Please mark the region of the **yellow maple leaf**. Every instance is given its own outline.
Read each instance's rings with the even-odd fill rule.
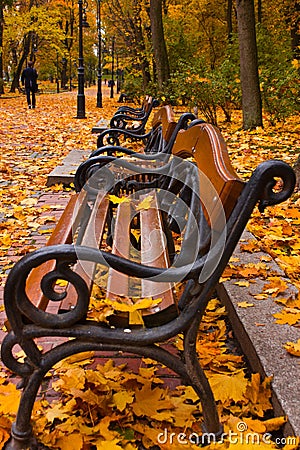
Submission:
[[[300,312],[298,309],[292,308],[285,308],[285,309],[277,313],[273,314],[273,316],[277,319],[276,323],[280,324],[284,324],[295,325],[300,319]]]
[[[123,312],[127,312],[131,313],[138,310],[145,309],[156,306],[162,301],[162,298],[154,299],[153,299],[149,297],[145,297],[132,304],[123,303],[118,301],[113,301],[109,299],[105,299],[105,303],[114,308],[115,310]]]
[[[245,308],[256,306],[252,303],[250,303],[246,301],[242,301],[244,302],[238,302],[237,305],[238,307]]]
[[[300,357],[300,338],[296,343],[292,342],[286,342],[288,343],[284,344],[284,347],[287,351],[289,353],[292,355]]]
[[[260,251],[260,247],[258,242],[256,239],[252,239],[247,242],[248,243],[242,244],[240,244],[240,248],[242,252],[243,251],[250,252],[251,253]]]
[[[122,390],[114,394],[113,395],[113,401],[118,409],[118,410],[122,412],[126,407],[127,405],[132,403],[134,399],[134,397],[131,393],[124,390]]]
[[[72,433],[74,434],[66,435],[62,436],[58,438],[56,442],[57,446],[56,448],[60,448],[66,450],[81,450],[83,445],[83,437],[78,433]]]
[[[135,402],[131,405],[134,412],[137,416],[147,416],[152,418],[157,416],[158,411],[174,409],[174,405],[170,400],[167,394],[166,390],[157,387],[152,389],[150,384],[145,384],[142,388],[136,390]]]
[[[119,204],[125,202],[129,202],[129,199],[128,198],[124,196],[125,197],[119,197],[115,195],[109,194],[111,195],[108,195],[109,200],[113,203],[115,204]]]
[[[0,237],[0,246],[7,249],[11,247],[12,243],[12,241],[11,237],[9,233],[6,233]]]
[[[185,395],[184,396],[176,397],[172,398],[172,402],[175,408],[172,412],[173,417],[172,420],[175,426],[184,428],[192,426],[194,421],[193,414],[198,412],[198,406],[194,404],[187,403]],[[200,398],[196,397],[196,401]]]
[[[252,431],[256,433],[264,433],[266,430],[264,423],[259,420],[257,420],[249,418],[243,418],[242,421],[242,423],[246,424],[247,428],[245,431],[247,432],[251,432]]]
[[[59,279],[56,281],[56,285],[63,287],[67,286],[68,285],[68,281],[67,280]]]
[[[268,432],[278,430],[286,423],[287,419],[286,417],[282,416],[278,417],[277,417],[263,421],[263,425],[265,426],[265,431]]]
[[[120,443],[120,439],[115,439],[107,441],[105,440],[98,439],[95,443],[96,447],[97,450],[120,450],[121,448],[118,444]]]
[[[110,416],[105,416],[105,417],[101,419],[100,423],[97,425],[97,429],[105,440],[110,441],[116,438],[117,438],[118,434],[116,431],[109,429],[111,422],[112,422],[118,419],[118,417],[113,414]]]
[[[69,368],[74,368],[73,364],[75,364],[79,366],[84,366],[92,363],[93,362],[94,352],[92,351],[88,351],[86,352],[82,352],[71,356],[59,362],[54,366],[56,370],[61,369],[67,370]]]
[[[284,438],[285,440],[285,446],[284,444],[283,450],[299,450],[300,442],[300,436],[294,437],[296,436],[288,436]]]
[[[272,297],[276,297],[279,293],[284,292],[287,288],[288,286],[285,280],[284,280],[280,277],[276,276],[274,277],[269,277],[268,280],[269,282],[265,284],[263,290],[267,293],[272,295]]]
[[[240,281],[233,283],[241,287],[249,287],[250,284],[249,281]]]
[[[234,376],[222,374],[213,374],[209,380],[216,400],[220,400],[221,402],[225,402],[229,400],[238,401],[241,399],[246,390],[248,383],[243,371],[240,372],[234,375]]]
[[[257,300],[264,300],[269,297],[268,296],[267,294],[266,294],[256,294],[252,296]]]
[[[20,399],[21,392],[17,389],[15,385],[11,383],[7,383],[9,384],[1,384],[0,387],[0,412],[3,414],[13,414],[17,411]]]
[[[38,200],[39,199],[35,198],[29,197],[30,198],[26,198],[20,202],[21,205],[28,206],[35,206],[37,204]]]
[[[45,415],[48,421],[52,424],[55,419],[59,419],[61,421],[68,418],[69,416],[69,412],[71,412],[67,409],[66,411],[65,409],[61,402],[54,404],[52,404],[50,409],[48,410],[47,411]],[[74,401],[76,405],[76,401],[74,399]]]
[[[61,375],[61,377],[59,381],[53,383],[55,389],[58,385],[60,389],[63,385],[63,388],[68,391],[75,388],[76,389],[83,389],[85,385],[85,372],[83,368],[74,366],[76,367],[74,367],[66,371],[66,373]]]
[[[151,195],[149,195],[143,199],[136,207],[136,210],[140,211],[141,210],[145,210],[150,209],[152,204],[153,198],[153,196]]]

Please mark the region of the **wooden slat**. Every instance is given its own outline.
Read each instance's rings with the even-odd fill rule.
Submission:
[[[162,129],[163,139],[167,142],[169,141],[176,126],[176,121],[174,113],[170,105],[166,105],[162,107],[154,114],[152,122],[152,128],[155,128],[162,124]]]
[[[108,199],[104,192],[100,191],[98,194],[95,202],[88,222],[81,241],[79,245],[95,248],[99,248],[102,238],[106,222],[109,203]],[[74,266],[74,270],[85,282],[91,291],[96,267],[95,262],[85,261],[79,262]],[[73,285],[69,285],[67,290],[67,294],[65,298],[62,302],[59,308],[60,312],[67,311],[75,305],[77,297],[76,291]]]
[[[151,207],[140,211],[141,235],[141,262],[146,265],[161,268],[165,268],[169,267],[169,261],[167,249],[167,243],[165,235],[163,231],[163,225],[155,191],[149,193],[152,197]],[[159,305],[143,312],[143,317],[144,321],[147,326],[158,326],[168,321],[177,316],[177,309],[172,290],[172,285],[166,282],[162,283],[142,279],[142,297],[151,297],[154,299],[162,299]]]
[[[127,259],[129,258],[130,250],[130,239],[131,205],[129,202],[125,202],[118,205],[115,224],[113,240],[112,253]],[[132,305],[133,301],[129,297],[129,277],[111,268],[109,268],[106,297],[112,301],[120,301],[128,305]],[[129,313],[124,312],[124,313],[119,312],[108,317],[108,319],[110,324],[116,327],[121,327],[125,328],[129,326],[130,319],[129,318]]]
[[[125,258],[129,258],[130,246],[130,238],[131,206],[129,202],[124,202],[119,204],[117,211],[113,241],[112,253]],[[129,287],[129,280],[128,276],[121,273],[111,268],[110,268],[108,273],[107,296],[110,300],[116,300],[119,296],[128,297]],[[132,303],[128,298],[128,302],[132,304]]]
[[[73,195],[68,203],[52,233],[46,245],[48,246],[52,245],[70,243],[72,242],[72,235],[74,224],[74,218],[78,221],[83,212],[86,205],[86,192],[82,191],[81,193]],[[50,260],[43,264],[32,270],[27,280],[26,288],[26,292],[29,298],[37,308],[45,310],[49,301],[42,293],[40,287],[40,282],[44,275],[55,269],[55,260]]]

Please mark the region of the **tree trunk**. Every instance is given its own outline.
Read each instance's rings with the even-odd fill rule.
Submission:
[[[258,23],[262,24],[262,0],[258,0],[257,7],[257,19]]]
[[[289,21],[290,23],[292,47],[293,55],[296,60],[300,61],[300,35],[299,31],[300,23],[300,1],[296,1],[295,4],[295,10],[294,19]],[[300,73],[300,68],[299,71]]]
[[[233,0],[227,0],[227,37],[229,42],[233,41],[232,40],[233,29],[232,20],[232,12]]]
[[[300,190],[300,154],[298,158],[298,159],[293,168],[294,168],[296,175],[296,189],[299,190]]]
[[[3,7],[1,0],[0,2],[0,95],[3,94],[4,94],[4,89],[3,70],[3,30],[4,26]]]
[[[150,16],[152,36],[152,40],[155,63],[156,63],[157,77],[159,88],[162,88],[164,82],[169,81],[170,73],[167,50],[165,42],[164,35],[162,16],[162,0],[150,0]]]
[[[10,90],[11,93],[14,93],[17,88],[19,88],[19,82],[24,63],[25,63],[27,57],[28,57],[30,50],[30,45],[32,37],[32,32],[29,32],[24,38],[23,52],[19,60],[16,65],[16,71],[15,71]]]
[[[255,25],[255,19],[254,0],[237,0],[236,2],[237,12],[238,30],[240,61],[240,74],[242,94],[243,128],[244,129],[251,129],[262,125],[262,108],[261,95],[259,87],[258,64]]]

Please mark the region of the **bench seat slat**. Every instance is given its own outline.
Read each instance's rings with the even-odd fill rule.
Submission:
[[[99,192],[93,207],[91,214],[81,241],[81,245],[99,248],[103,236],[109,205],[109,201],[104,192]],[[95,274],[96,264],[88,261],[76,263],[74,270],[85,281],[89,289],[92,289],[94,274]],[[59,308],[59,312],[69,311],[75,304],[77,295],[74,286],[70,285],[67,290],[67,294],[65,298],[61,303]]]
[[[76,221],[78,221],[83,213],[86,203],[86,195],[85,191],[81,191],[81,193],[73,195],[70,199],[47,243],[47,246],[59,244],[72,243],[72,234],[74,223],[73,218],[76,217]],[[31,301],[37,308],[45,310],[48,303],[48,299],[43,294],[40,287],[40,282],[44,275],[55,269],[55,261],[50,260],[32,270],[27,280],[26,287],[26,291],[28,296]]]
[[[130,251],[130,241],[129,237],[130,231],[131,213],[130,215],[131,207],[130,202],[124,202],[119,204],[117,211],[113,241],[112,252],[114,254],[128,259]],[[118,296],[122,296],[129,305],[133,302],[128,299],[129,287],[129,280],[128,276],[118,272],[110,267],[108,275],[107,296],[111,300],[117,300]]]
[[[163,229],[162,219],[158,204],[157,198],[154,192],[149,193],[153,198],[151,207],[147,209],[141,210],[140,214],[141,230],[141,262],[146,265],[162,268],[169,268],[169,259],[167,249],[167,241]],[[176,317],[178,312],[176,303],[173,295],[171,283],[156,283],[150,280],[142,279],[142,297],[151,297],[154,299],[162,299],[159,305],[153,307],[146,310],[143,314],[144,321],[147,326],[152,326],[164,323]]]

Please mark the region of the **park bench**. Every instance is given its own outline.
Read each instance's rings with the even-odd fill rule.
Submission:
[[[152,98],[152,97],[148,95],[145,95],[145,97],[142,102],[140,107],[134,107],[127,105],[123,105],[118,108],[116,112],[117,113],[121,113],[138,114],[142,114],[146,112],[149,104],[149,99],[151,102]]]
[[[158,154],[145,161],[134,157],[118,158],[107,156],[91,157],[79,166],[75,179],[76,192],[72,196],[49,240],[48,245],[24,256],[11,269],[5,286],[4,299],[10,330],[4,339],[1,350],[3,363],[25,380],[16,420],[12,428],[12,437],[6,450],[28,448],[33,439],[30,423],[33,404],[43,378],[57,362],[71,355],[85,351],[121,351],[150,358],[168,367],[180,376],[185,383],[193,387],[202,404],[204,430],[218,438],[222,432],[212,391],[197,358],[196,343],[199,326],[207,304],[238,242],[255,206],[262,212],[265,207],[285,201],[292,193],[295,183],[295,173],[286,163],[275,160],[264,162],[255,169],[248,182],[241,181],[231,166],[225,143],[218,129],[206,123],[200,123],[178,133],[171,154]],[[96,312],[89,308],[90,298],[97,289],[106,291],[99,301],[112,308],[106,323],[100,322]],[[184,341],[182,355],[176,355],[159,345],[182,333]],[[42,337],[67,338],[64,342],[46,351],[39,348],[36,339]],[[13,346],[20,344],[27,357],[21,363],[13,353]],[[69,284],[65,288],[60,285],[62,280]]]
[[[155,112],[152,121],[152,129],[147,133],[138,135],[128,130],[116,129],[109,129],[101,133],[97,139],[97,149],[90,156],[97,156],[105,153],[111,156],[118,154],[131,154],[135,151],[126,148],[120,149],[121,145],[123,146],[130,142],[139,142],[141,145],[141,151],[144,153],[155,153],[162,152],[169,153],[172,147],[177,134],[179,130],[187,127],[189,122],[196,119],[194,115],[190,113],[186,113],[181,115],[177,123],[174,113],[170,105],[165,105]]]
[[[92,128],[92,133],[100,133],[104,131],[108,128],[129,130],[137,134],[143,134],[148,120],[153,109],[158,106],[159,101],[150,96],[145,99],[141,111],[133,112],[135,111],[127,111],[117,110],[116,112],[110,120],[109,127],[104,127],[101,119],[97,125]]]

